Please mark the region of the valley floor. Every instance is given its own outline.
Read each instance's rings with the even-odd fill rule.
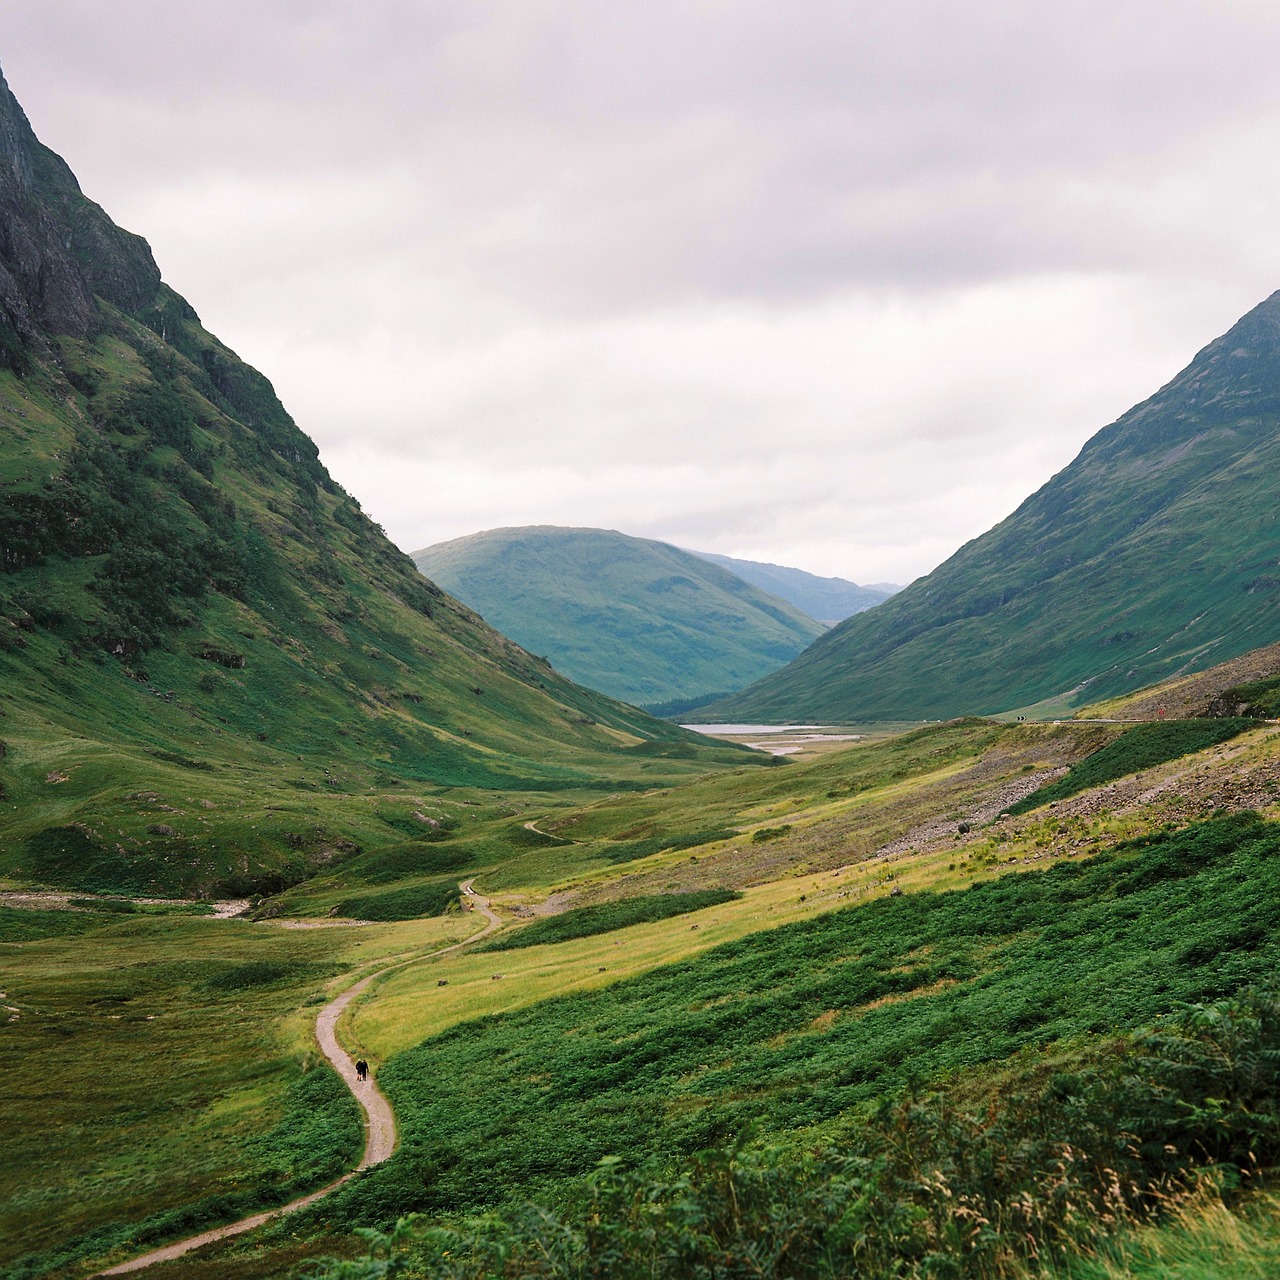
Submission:
[[[543,921],[564,922],[565,940],[494,951],[460,944],[477,933],[467,914],[300,931],[279,927],[295,915],[326,923],[342,904],[389,893],[360,880],[359,859],[257,907],[258,922],[177,915],[173,902],[117,913],[108,899],[0,903],[0,977],[11,1060],[24,1064],[0,1100],[0,1122],[12,1139],[0,1178],[6,1276],[74,1276],[143,1247],[282,1202],[350,1170],[358,1160],[360,1117],[315,1048],[315,1011],[356,976],[373,980],[336,1026],[346,1052],[371,1061],[405,1132],[396,1157],[300,1215],[154,1268],[156,1277],[283,1275],[316,1254],[357,1250],[350,1228],[417,1209],[447,1215],[525,1195],[560,1196],[604,1153],[691,1152],[749,1135],[831,1135],[908,1078],[944,1082],[952,1072],[1126,1028],[1216,989],[1191,959],[1164,969],[1150,959],[1174,945],[1130,913],[1113,957],[1081,905],[1031,908],[1043,872],[1118,852],[1120,863],[1145,857],[1142,843],[1280,805],[1280,728],[1262,724],[1195,755],[1174,758],[1016,816],[1007,811],[1125,732],[1125,726],[961,722],[868,741],[775,769],[720,770],[682,785],[581,803],[552,794],[535,807],[491,805],[447,839],[418,847],[432,884],[449,857],[478,883],[514,940]],[[1222,909],[1186,908],[1216,942],[1215,981],[1245,982],[1273,967],[1280,922],[1256,915],[1266,862],[1231,864],[1238,831],[1211,857],[1228,860],[1197,891]],[[715,906],[629,925],[624,906],[720,889]],[[1063,983],[1068,935],[1053,934],[1053,912],[1072,914],[1090,1017]],[[971,902],[1010,916],[1011,925],[944,923]],[[1150,926],[1175,918],[1171,882],[1158,876]],[[1047,987],[1023,981],[1048,955],[1060,971]],[[855,1069],[872,1033],[889,1048]],[[1019,1009],[1045,1011],[1018,1030]],[[390,884],[414,886],[411,866]],[[1103,989],[1130,993],[1108,1005]],[[953,1056],[967,1042],[979,1057]]]

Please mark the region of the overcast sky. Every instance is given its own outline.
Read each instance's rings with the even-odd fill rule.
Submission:
[[[497,525],[593,525],[863,581],[910,581],[997,521],[1073,457],[1087,437],[1155,389],[1280,282],[1280,6],[1269,0],[1079,0],[1058,6],[1021,0],[264,0],[0,0],[0,63],[36,129],[116,221],[149,239],[166,280],[194,305],[208,327],[268,376],[336,476],[406,551]]]

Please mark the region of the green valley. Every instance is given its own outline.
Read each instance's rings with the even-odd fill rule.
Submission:
[[[1267,370],[1276,353],[1272,299],[1158,397],[1097,439],[998,535],[816,645],[775,679],[807,681],[815,709],[916,716],[954,705],[1010,714],[854,723],[785,757],[688,732],[556,673],[581,674],[534,636],[509,639],[419,571],[334,481],[262,376],[241,362],[161,280],[148,249],[94,206],[0,87],[0,1003],[7,1088],[0,1094],[0,1279],[73,1280],[133,1264],[158,1280],[523,1280],[685,1280],[1092,1280],[1270,1275],[1280,1239],[1280,990],[1280,646],[1242,650],[1269,638]],[[495,600],[569,613],[574,565],[595,575],[580,608],[599,620],[591,682],[622,670],[622,642],[665,635],[629,668],[629,693],[706,694],[805,646],[819,625],[696,556],[594,530],[516,530],[489,541]],[[1040,598],[1034,626],[1003,638],[998,628]]]

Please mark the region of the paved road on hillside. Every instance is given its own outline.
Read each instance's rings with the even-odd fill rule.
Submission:
[[[353,1059],[338,1043],[335,1030],[343,1011],[377,979],[396,969],[469,946],[502,926],[499,918],[492,910],[488,899],[475,893],[471,879],[459,886],[465,898],[487,921],[484,929],[462,941],[418,957],[388,965],[364,977],[324,1007],[316,1018],[316,1038],[323,1052],[362,1107],[365,1119],[366,1145],[358,1168],[316,1191],[282,1206],[171,1244],[99,1272],[103,1277],[136,1271],[156,1263],[170,1260],[197,1248],[247,1232],[275,1218],[290,1214],[317,1202],[351,1180],[359,1172],[390,1159],[396,1144],[396,1129],[393,1109],[372,1078],[362,1081],[358,1080]]]

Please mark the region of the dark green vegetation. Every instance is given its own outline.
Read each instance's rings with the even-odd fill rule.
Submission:
[[[734,900],[742,895],[727,889],[712,889],[696,892],[648,895],[581,907],[536,921],[512,932],[501,934],[480,949],[488,951],[501,951],[559,942],[602,934],[642,923],[652,922],[690,913]]]
[[[1228,688],[1214,700],[1214,711],[1220,710],[1223,715],[1237,714],[1257,719],[1271,719],[1280,718],[1280,679],[1270,678]]]
[[[688,1155],[731,1145],[745,1132],[790,1145],[865,1114],[911,1084],[989,1068],[1022,1051],[1140,1027],[1184,1001],[1221,998],[1273,973],[1280,956],[1280,827],[1245,813],[1162,833],[1109,855],[977,884],[968,891],[887,898],[763,933],[609,988],[454,1027],[390,1061],[380,1075],[403,1123],[403,1145],[393,1160],[317,1211],[329,1223],[391,1222],[407,1210],[447,1213],[502,1203],[511,1197],[565,1194],[603,1156]]]
[[[1233,718],[1151,722],[1132,728],[1070,768],[1066,775],[1046,785],[1008,808],[1008,813],[1016,815],[1151,767],[1201,751],[1236,737],[1254,724],[1250,719]]]
[[[281,1030],[285,1021],[323,992],[326,979],[350,966],[333,955],[334,938],[183,917],[26,910],[0,910],[0,976],[5,1068],[0,1114],[5,1154],[0,1166],[0,1272],[14,1277],[43,1274],[123,1248],[171,1238],[295,1197],[347,1171],[361,1149],[361,1126],[355,1101],[310,1045],[309,1027],[296,1040]]]
[[[578,682],[635,704],[655,704],[740,688],[787,663],[825,628],[780,597],[765,593],[728,570],[672,546],[611,531],[537,526],[486,531],[419,551],[413,555],[421,571],[478,611],[488,622],[531,652],[545,655],[557,669]]]
[[[451,877],[410,886],[346,898],[339,905],[337,915],[375,921],[395,921],[437,915],[458,902],[460,894],[457,881]]]
[[[718,719],[754,718],[832,722],[989,713],[1059,699],[1068,707],[1130,691],[1183,672],[1197,671],[1280,638],[1280,521],[1280,434],[1280,294],[1274,294],[1206,348],[1172,382],[1091,439],[1074,462],[1023,503],[1011,516],[874,611],[848,620],[822,637],[789,667],[703,713]]]
[[[1239,997],[1196,1007],[1126,1040],[1076,1052],[1091,1063],[1072,1071],[1025,1056],[995,1088],[956,1087],[900,1101],[816,1151],[730,1148],[698,1156],[675,1171],[658,1160],[634,1172],[616,1157],[601,1162],[566,1210],[528,1206],[451,1226],[402,1224],[392,1235],[374,1235],[372,1255],[359,1265],[328,1264],[319,1275],[374,1280],[389,1260],[417,1275],[464,1280],[533,1276],[574,1280],[588,1275],[619,1280],[683,1280],[690,1276],[802,1280],[885,1277],[1024,1277],[1041,1262],[1070,1263],[1062,1254],[1107,1247],[1119,1231],[1205,1198],[1204,1190],[1250,1177],[1280,1162],[1280,1004],[1272,990],[1249,989]]]
[[[742,560],[712,553],[692,552],[698,557],[721,566],[745,581],[775,596],[787,601],[808,616],[830,625],[880,604],[899,588],[863,586],[838,577],[821,577],[798,569],[766,563]]]
[[[119,229],[83,195],[66,165],[38,142],[8,88],[0,82],[0,690],[0,875],[81,891],[272,893],[394,835],[427,835],[413,817],[434,788],[597,791],[638,784],[631,747],[653,740],[680,749],[677,756],[654,753],[655,785],[740,756],[567,682],[430,583],[332,479],[265,379],[206,331],[191,307],[163,283],[145,241]],[[354,796],[388,795],[385,816]]]

